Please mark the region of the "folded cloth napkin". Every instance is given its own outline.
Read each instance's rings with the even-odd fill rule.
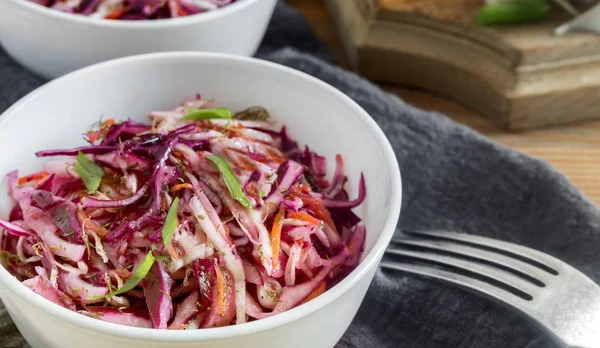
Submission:
[[[565,178],[548,164],[499,145],[466,127],[457,124],[442,115],[417,109],[359,77],[329,64],[331,56],[314,37],[302,16],[281,2],[259,52],[260,57],[304,71],[333,85],[348,95],[365,108],[386,133],[395,150],[402,173],[404,189],[403,204],[397,235],[401,234],[401,228],[437,228],[492,237],[532,247],[560,258],[576,267],[598,282],[600,278],[600,211]],[[378,271],[355,320],[336,346],[342,348],[426,347],[549,348],[556,346],[536,328],[510,311],[477,296],[442,284],[403,274]],[[28,73],[0,52],[0,112],[44,81]],[[0,303],[0,348],[28,348]],[[279,49],[289,45],[295,49]]]

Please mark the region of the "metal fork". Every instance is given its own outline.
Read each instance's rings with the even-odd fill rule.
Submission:
[[[558,343],[565,347],[591,348],[600,347],[600,287],[582,273],[566,263],[539,251],[514,244],[477,236],[441,231],[404,231],[407,238],[393,240],[381,265],[383,268],[407,272],[451,283],[483,295],[517,310],[540,327]]]

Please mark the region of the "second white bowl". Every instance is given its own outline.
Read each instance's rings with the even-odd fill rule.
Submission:
[[[147,53],[173,51],[208,51],[250,56],[255,53],[262,39],[276,4],[277,0],[241,0],[217,10],[181,18],[157,20],[130,21],[97,19],[65,13],[38,5],[27,0],[0,0],[0,43],[9,55],[30,70],[46,78],[51,79],[92,64],[116,58]]]

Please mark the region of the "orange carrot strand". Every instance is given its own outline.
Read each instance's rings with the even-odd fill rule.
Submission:
[[[297,212],[292,211],[288,213],[288,217],[290,218],[308,222],[314,225],[320,225],[321,223],[322,222],[318,219],[312,216],[307,213],[301,211]]]
[[[37,181],[42,179],[49,175],[49,174],[46,170],[28,175],[21,177],[17,180],[17,184],[19,185],[23,185],[33,181]]]
[[[303,304],[315,298],[324,293],[326,289],[326,285],[325,281],[322,281],[309,295],[305,300],[300,303]]]
[[[284,205],[281,205],[279,210],[276,216],[275,216],[271,233],[272,252],[273,256],[272,261],[273,268],[277,268],[279,261],[279,253],[281,238],[281,233],[283,222],[285,215]]]
[[[189,183],[183,183],[175,185],[174,186],[170,188],[170,192],[174,192],[184,188],[193,189],[193,186]]]
[[[217,295],[218,313],[224,313],[225,311],[225,278],[224,280],[225,275],[218,265],[215,269],[217,284]]]

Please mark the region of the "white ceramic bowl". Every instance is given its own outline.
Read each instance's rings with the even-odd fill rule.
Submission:
[[[89,65],[116,58],[147,53],[173,51],[205,51],[236,54],[250,56],[255,53],[263,37],[277,0],[241,0],[217,10],[187,17],[159,20],[132,21],[95,19],[77,15],[68,14],[32,3],[28,0],[0,0],[0,42],[8,54],[27,68],[44,77],[51,79]]]
[[[360,173],[364,171],[367,187],[367,200],[357,212],[367,225],[366,251],[360,264],[348,277],[316,299],[282,314],[237,326],[185,331],[166,331],[128,327],[100,321],[69,311],[35,294],[0,267],[0,296],[18,327],[34,348],[185,348],[281,347],[290,348],[330,348],[336,343],[348,327],[356,313],[394,231],[399,215],[401,200],[401,184],[399,168],[393,151],[384,134],[368,114],[349,98],[326,83],[292,69],[257,59],[218,54],[180,52],[152,54],[125,58],[103,63],[75,72],[51,82],[28,95],[0,116],[0,176],[17,168],[23,173],[41,169],[44,160],[35,158],[34,152],[42,149],[71,147],[84,145],[80,134],[101,117],[145,121],[147,111],[165,110],[175,106],[185,97],[198,93],[215,98],[219,103],[235,110],[254,105],[261,105],[267,108],[275,119],[288,126],[290,135],[330,159],[329,174],[333,171],[333,158],[337,152],[344,156],[350,184],[349,195],[355,196]],[[0,188],[0,212],[7,212],[12,203],[7,195],[6,183],[3,179]]]

